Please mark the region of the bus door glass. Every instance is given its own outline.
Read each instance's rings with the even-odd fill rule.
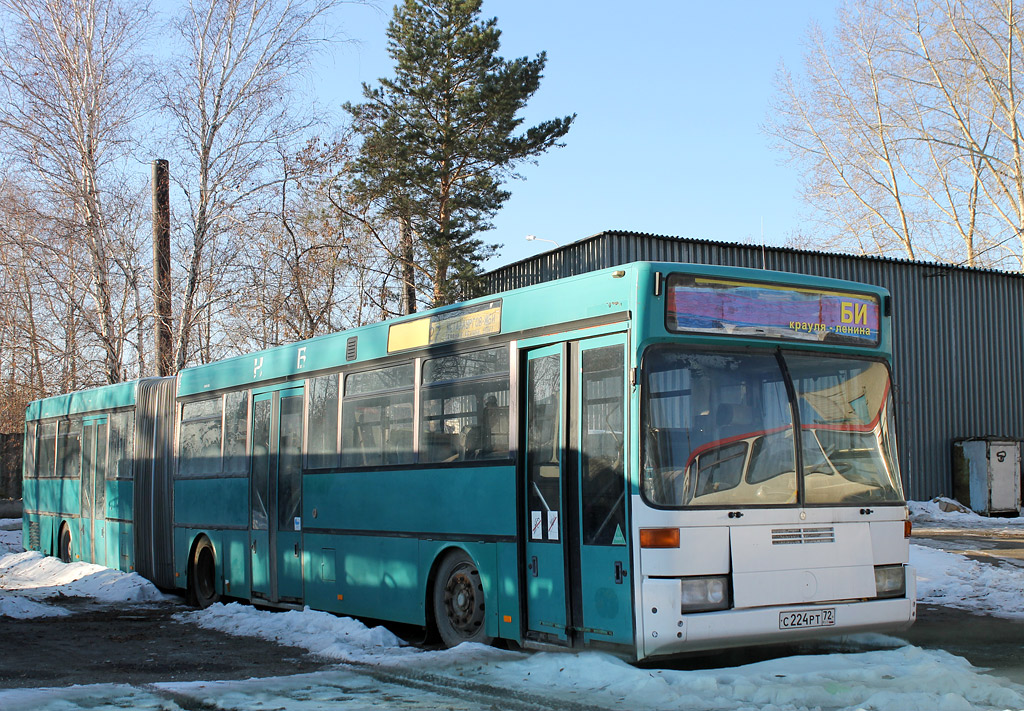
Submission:
[[[579,567],[579,610],[578,627],[585,643],[596,641],[633,644],[629,545],[627,541],[625,460],[627,453],[625,350],[625,335],[617,335],[580,342],[579,354],[578,382],[574,383],[573,406],[574,440],[578,443],[575,467],[579,485]]]
[[[91,562],[101,565],[106,565],[106,467],[107,442],[107,417],[84,420],[82,428],[81,454],[81,555]]]
[[[253,409],[252,472],[250,481],[251,523],[250,542],[253,595],[273,601],[302,599],[301,464],[303,425],[303,388],[293,388],[254,396]]]
[[[527,627],[532,636],[550,642],[569,643],[566,632],[567,612],[564,540],[561,523],[563,458],[565,439],[563,386],[565,361],[563,344],[531,351],[527,356],[525,449],[526,521],[526,561]]]
[[[276,578],[278,599],[302,600],[303,594],[302,561],[301,479],[302,473],[303,415],[303,388],[282,391],[279,404],[278,473],[276,485],[276,498],[277,526],[276,547],[277,565]]]

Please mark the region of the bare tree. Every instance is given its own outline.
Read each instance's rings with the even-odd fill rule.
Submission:
[[[296,81],[308,71],[313,54],[325,40],[324,21],[339,0],[192,0],[174,23],[185,47],[169,76],[161,103],[172,118],[180,154],[178,176],[188,176],[179,182],[187,200],[188,224],[184,245],[182,285],[175,350],[176,369],[182,369],[196,354],[192,335],[222,297],[217,273],[206,272],[210,279],[205,290],[201,281],[213,251],[217,251],[218,266],[231,266],[220,259],[239,255],[243,246],[225,244],[232,236],[232,221],[240,222],[253,203],[280,178],[267,170],[278,146],[296,141],[310,123],[295,111]]]
[[[124,342],[118,327],[112,275],[116,226],[111,215],[111,187],[120,187],[126,159],[133,144],[148,79],[139,51],[150,15],[148,3],[113,0],[0,0],[3,23],[0,33],[0,87],[0,125],[7,156],[39,200],[50,221],[51,233],[33,235],[39,246],[56,256],[53,229],[66,239],[71,253],[82,252],[80,265],[88,276],[85,286],[87,301],[74,303],[78,316],[86,323],[102,349],[103,376],[107,383],[119,382],[124,376],[123,361]]]
[[[802,74],[795,76],[782,66],[777,76],[777,90],[766,130],[803,174],[803,192],[826,235],[824,245],[874,254],[892,254],[979,266],[1024,265],[1024,170],[1020,130],[1017,68],[1022,66],[1021,12],[1013,0],[870,0],[841,7],[831,36],[814,27],[809,30]]]
[[[254,241],[247,260],[245,298],[239,298],[231,332],[234,343],[263,348],[356,326],[368,321],[365,274],[378,268],[377,261],[388,261],[361,223],[333,208],[329,198],[337,185],[335,177],[348,171],[354,152],[347,137],[331,139],[311,138],[299,152],[291,154],[282,149],[278,162],[279,178],[272,200],[268,200],[263,212],[248,222]]]

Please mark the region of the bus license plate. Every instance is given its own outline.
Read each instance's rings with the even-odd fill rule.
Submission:
[[[825,609],[780,612],[779,617],[779,630],[802,628],[826,627],[835,625],[835,608],[823,608]]]

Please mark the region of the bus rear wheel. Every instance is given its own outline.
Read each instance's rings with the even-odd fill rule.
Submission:
[[[433,610],[436,629],[445,647],[453,647],[464,642],[488,644],[493,640],[486,635],[484,593],[478,569],[470,558],[460,551],[448,554],[442,561],[438,569],[433,588]]]
[[[73,559],[73,544],[70,529],[66,523],[61,525],[58,537],[58,558],[65,563],[71,563]]]
[[[189,596],[192,603],[203,610],[218,601],[220,597],[216,590],[216,570],[214,550],[212,545],[208,539],[203,538],[196,546],[192,557],[189,576]]]

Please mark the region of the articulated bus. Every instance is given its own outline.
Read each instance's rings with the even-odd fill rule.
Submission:
[[[137,572],[203,606],[226,597],[284,609],[304,606],[369,619],[424,626],[448,645],[504,639],[528,648],[599,648],[636,660],[709,649],[909,626],[915,618],[915,576],[908,564],[909,523],[897,461],[891,376],[890,296],[875,286],[791,274],[685,264],[640,262],[525,288],[182,371],[176,378],[153,378],[36,401],[27,409],[24,488],[26,548]]]

